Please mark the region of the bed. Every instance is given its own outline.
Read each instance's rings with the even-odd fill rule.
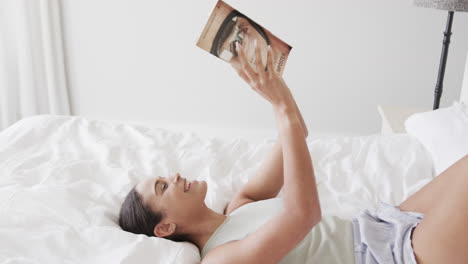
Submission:
[[[277,136],[257,137],[219,137],[191,131],[124,122],[96,120],[73,116],[39,115],[20,120],[0,133],[0,263],[7,263],[179,263],[200,263],[200,255],[197,248],[188,242],[177,242],[124,232],[117,224],[119,207],[132,185],[147,177],[163,176],[176,172],[189,179],[206,180],[208,184],[206,203],[210,208],[220,213],[236,191],[254,175],[266,154],[275,142]],[[425,185],[436,176],[431,155],[419,140],[408,134],[401,133],[392,135],[344,136],[311,135],[307,140],[314,166],[323,213],[349,219],[355,214],[366,208],[375,208],[379,200],[394,204],[398,204]],[[468,76],[465,81],[460,102],[468,102]]]

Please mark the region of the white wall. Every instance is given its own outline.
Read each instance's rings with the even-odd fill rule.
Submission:
[[[195,44],[217,0],[179,0],[175,1],[135,0],[62,0],[67,66],[73,114],[94,118],[116,119],[151,120],[155,122],[194,123],[218,126],[260,129],[275,129],[276,125],[271,106],[244,83],[228,64],[198,48]],[[284,74],[285,79],[293,93],[311,132],[356,135],[378,133],[381,127],[376,104],[432,108],[435,85],[447,12],[438,10],[414,7],[410,0],[377,1],[367,0],[308,1],[304,0],[227,0],[227,2],[293,46]],[[441,107],[450,105],[460,94],[468,42],[468,13],[456,13],[454,23]]]
[[[465,67],[465,71],[463,79],[462,89],[461,90],[460,101],[461,101],[468,105],[468,55],[467,57],[467,61]]]

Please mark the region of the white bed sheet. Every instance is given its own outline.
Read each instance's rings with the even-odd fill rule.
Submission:
[[[177,171],[189,179],[207,180],[208,184],[206,205],[219,213],[240,187],[251,178],[274,143],[274,138],[251,142],[238,138],[227,140],[139,125],[121,124],[78,117],[42,115],[21,120],[0,133],[0,263],[197,263],[201,260],[198,249],[188,242],[178,243],[163,239],[131,234],[121,230],[117,223],[120,205],[130,188],[145,177],[166,176]],[[429,155],[417,140],[406,134],[399,134],[384,136],[376,134],[368,136],[316,137],[307,139],[316,175],[323,214],[332,214],[350,218],[363,209],[375,207],[379,199],[397,205],[432,179],[432,164]]]

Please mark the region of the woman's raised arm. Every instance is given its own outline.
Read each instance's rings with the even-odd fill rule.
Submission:
[[[203,264],[216,263],[269,263],[277,263],[299,244],[308,233],[321,219],[321,211],[311,157],[305,141],[305,135],[299,118],[295,112],[293,99],[288,87],[280,76],[269,70],[273,70],[271,48],[268,53],[268,70],[264,72],[265,67],[261,63],[257,49],[257,74],[246,61],[242,49],[239,49],[239,55],[234,63],[238,63],[236,69],[241,77],[248,82],[255,91],[272,103],[283,148],[284,174],[284,207],[282,211],[244,239],[224,244],[210,251],[203,260]]]
[[[266,71],[261,59],[259,48],[255,44],[256,58],[256,72],[247,61],[244,53],[242,47],[238,48],[238,56],[230,62],[241,78],[243,78],[251,87],[254,90],[272,104],[276,119],[283,150],[284,184],[283,188],[284,192],[284,204],[290,214],[297,214],[298,218],[304,216],[321,219],[321,212],[313,167],[312,162],[305,139],[305,135],[302,126],[302,121],[297,114],[295,101],[288,87],[282,78],[274,71],[272,51],[271,45],[268,47],[267,64]]]

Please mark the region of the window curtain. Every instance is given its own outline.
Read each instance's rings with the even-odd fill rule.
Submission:
[[[43,114],[50,114],[71,115],[65,68],[59,0],[0,0],[0,131],[17,121],[28,116]]]

